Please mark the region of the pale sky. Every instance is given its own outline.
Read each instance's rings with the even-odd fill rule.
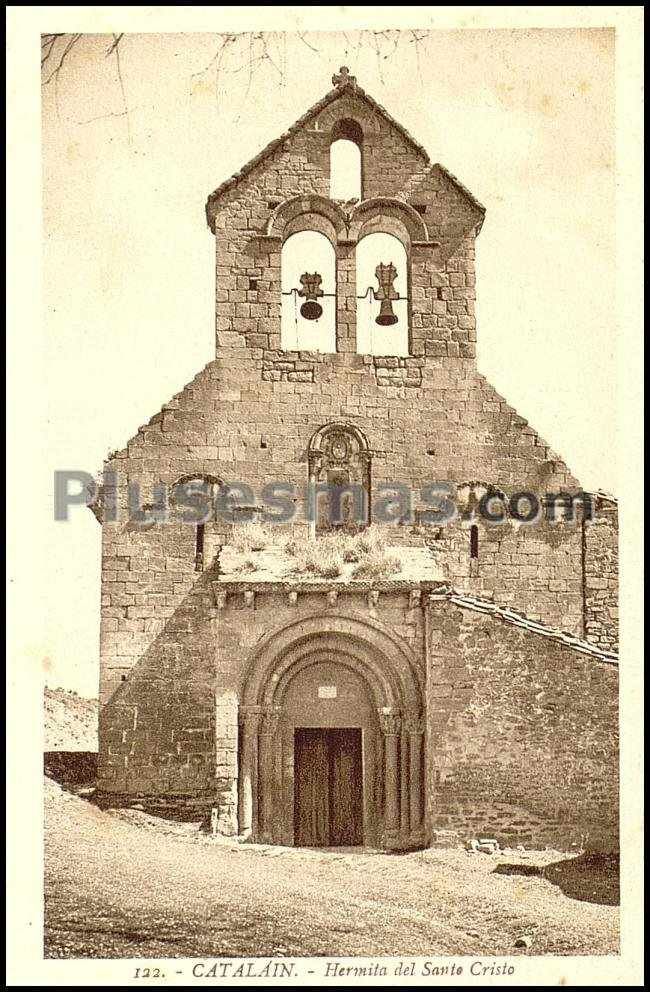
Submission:
[[[332,73],[346,63],[359,82],[486,206],[487,216],[477,244],[478,368],[562,456],[586,488],[617,491],[615,351],[616,347],[613,110],[613,31],[435,31],[421,41],[381,42],[380,51],[353,33],[272,36],[264,59],[262,42],[242,35],[221,49],[223,35],[127,35],[120,44],[121,87],[114,57],[104,57],[109,38],[85,36],[71,53],[57,80],[43,89],[43,187],[45,316],[48,419],[46,458],[51,477],[56,468],[98,472],[107,451],[119,448],[214,356],[214,242],[204,219],[205,197],[330,89]],[[90,511],[80,508],[68,523],[53,523],[50,503],[42,566],[48,598],[47,680],[95,695],[98,670],[100,528]]]

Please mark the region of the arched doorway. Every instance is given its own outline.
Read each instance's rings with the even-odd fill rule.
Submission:
[[[290,845],[335,846],[353,844],[389,848],[416,846],[423,841],[424,791],[424,727],[421,683],[414,659],[406,645],[375,622],[355,616],[326,615],[303,618],[264,638],[251,659],[240,708],[239,831],[257,841]]]
[[[378,716],[368,684],[354,669],[353,661],[338,653],[320,657],[316,654],[290,670],[282,707],[281,741],[285,798],[283,805],[283,834],[298,846],[336,846],[377,845],[373,808],[380,800],[377,778],[377,751],[380,740]]]

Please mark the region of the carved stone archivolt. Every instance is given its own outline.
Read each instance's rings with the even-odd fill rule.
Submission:
[[[374,706],[376,732],[366,732],[364,747],[372,746],[371,762],[377,778],[368,794],[374,796],[366,812],[372,824],[372,841],[389,848],[419,844],[422,834],[424,803],[423,746],[423,699],[414,658],[405,644],[376,621],[359,617],[322,615],[298,619],[279,631],[272,632],[259,644],[250,662],[240,709],[241,741],[239,779],[239,826],[242,834],[273,843],[292,843],[293,801],[293,723],[286,724],[283,701],[292,681],[311,666],[329,658],[365,681]]]
[[[262,716],[262,706],[242,706],[239,710],[239,724],[244,734],[258,734]]]
[[[439,242],[430,240],[430,233],[424,220],[415,208],[407,202],[393,197],[376,197],[363,200],[357,203],[347,212],[337,203],[319,194],[302,194],[289,198],[276,206],[271,212],[264,227],[263,237],[280,243],[297,230],[313,229],[320,230],[334,243],[355,244],[365,235],[374,230],[379,230],[396,235],[408,247],[412,245],[433,249],[439,246]]]

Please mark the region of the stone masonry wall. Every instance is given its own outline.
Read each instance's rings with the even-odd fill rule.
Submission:
[[[429,735],[429,813],[432,830],[454,830],[462,840],[481,836],[496,837],[502,844],[549,845],[567,849],[571,846],[616,850],[618,829],[618,706],[617,667],[483,614],[444,603],[431,609],[427,695]]]
[[[215,703],[215,651],[210,616],[211,594],[206,582],[200,580],[166,620],[163,630],[151,639],[146,649],[127,671],[113,673],[109,684],[105,684],[99,727],[100,752],[98,792],[111,795],[111,802],[119,802],[119,797],[159,797],[153,808],[171,808],[177,815],[181,810],[188,819],[200,817],[219,803],[230,783],[221,779],[215,742],[219,734],[222,749],[226,747],[227,732],[217,726],[219,710]]]
[[[616,651],[618,647],[618,509],[615,503],[600,502],[594,520],[586,523],[584,531],[584,586],[585,638],[601,648]]]
[[[236,831],[239,705],[251,654],[263,637],[309,616],[322,615],[324,632],[329,618],[359,617],[381,625],[411,648],[426,679],[427,838],[434,841],[439,831],[450,831],[460,841],[479,836],[495,836],[505,845],[614,848],[617,830],[617,667],[527,630],[442,600],[421,608],[404,591],[382,592],[376,605],[369,604],[368,593],[340,590],[337,604],[329,606],[326,591],[301,591],[295,603],[284,590],[259,587],[251,597],[231,590],[218,609],[207,573],[177,610],[160,635],[102,709],[99,789],[110,803],[141,801],[147,807],[197,819],[216,807],[222,832]],[[427,613],[428,659],[425,663],[425,609]]]
[[[578,488],[576,482],[548,447],[483,379],[463,368],[443,368],[441,359],[425,361],[421,387],[382,386],[362,356],[328,356],[331,361],[320,365],[315,383],[260,381],[262,353],[248,348],[241,342],[210,365],[109,463],[120,479],[120,503],[124,506],[126,481],[140,483],[142,503],[151,502],[157,480],[170,487],[184,476],[212,476],[227,482],[244,481],[259,498],[264,485],[277,480],[293,484],[298,495],[296,520],[304,527],[305,507],[302,497],[308,478],[307,449],[311,436],[329,421],[352,422],[364,432],[371,450],[373,495],[383,483],[403,482],[415,490],[414,512],[426,505],[419,495],[426,484],[446,479],[460,484],[481,477],[511,492],[521,488],[541,492]],[[168,525],[135,531],[123,519],[103,526],[102,681],[108,683],[136,661],[195,580],[193,530],[189,525]],[[566,524],[557,528],[496,526],[483,528],[476,574],[471,573],[467,530],[435,546],[453,584],[488,595],[563,629],[582,634],[582,574],[579,527]],[[402,526],[389,531],[396,544],[414,540]]]
[[[329,422],[352,424],[365,435],[371,453],[372,496],[384,484],[403,482],[416,492],[413,513],[426,508],[422,487],[444,479],[462,486],[477,478],[507,491],[528,490],[540,494],[581,488],[562,461],[475,368],[475,242],[483,210],[442,167],[430,164],[420,149],[357,93],[348,89],[323,107],[207,206],[216,241],[216,357],[106,464],[117,476],[117,500],[124,511],[127,483],[139,484],[142,503],[152,503],[158,481],[169,487],[182,478],[203,476],[250,485],[257,499],[266,484],[279,480],[296,487],[296,528],[305,530],[303,492],[308,476],[307,448],[314,433]],[[290,609],[283,601],[250,611],[235,603],[217,617],[210,592],[211,573],[195,571],[195,530],[187,524],[135,526],[121,513],[118,521],[104,520],[102,554],[100,788],[133,795],[188,796],[202,812],[218,805],[227,822],[235,803],[237,697],[243,660],[252,643]],[[395,543],[431,542],[451,584],[608,647],[615,641],[616,518],[606,515],[594,525],[480,526],[478,559],[470,560],[467,525],[456,524],[435,537],[410,523],[388,531]],[[337,354],[280,351],[280,281],[281,235],[267,233],[276,211],[290,197],[301,197],[306,216],[329,196],[329,144],[333,126],[342,118],[353,118],[363,129],[363,198],[375,206],[333,204],[329,209],[337,262]],[[410,354],[405,358],[356,354],[355,241],[379,222],[404,236],[409,256]],[[513,757],[506,770],[497,762],[512,808],[519,802],[547,823],[552,814],[541,785],[520,788]],[[525,688],[508,667],[507,647],[514,663],[532,668],[533,637],[520,644],[509,631],[495,653],[506,699],[512,684]],[[467,797],[488,794],[489,772],[469,762],[453,734],[446,751],[450,768],[464,768]],[[566,674],[565,704],[573,678],[587,678],[599,694],[609,678],[590,658],[569,662],[565,651],[557,670]],[[450,671],[467,655],[478,665],[472,621],[447,637]],[[416,645],[419,628],[397,599],[386,606],[387,621]],[[465,816],[456,797],[439,822]],[[580,812],[581,822],[595,811],[598,799],[591,792]],[[541,658],[554,667],[558,656],[536,639]],[[549,761],[559,759],[548,737],[542,741]],[[453,716],[454,735],[472,710]],[[477,728],[488,749],[487,719]],[[484,823],[499,827],[492,807]],[[532,716],[520,727],[534,736]],[[208,543],[220,525],[208,525]],[[405,208],[382,202],[395,197]],[[584,765],[590,781],[596,765]],[[417,235],[423,220],[428,238]],[[563,710],[554,711],[563,729]],[[441,785],[441,803],[450,798]]]
[[[329,198],[329,149],[333,127],[339,119],[353,119],[363,128],[363,201],[393,197],[407,204],[423,218],[429,233],[429,244],[409,239],[411,318],[411,355],[474,359],[476,338],[475,305],[474,238],[483,213],[439,166],[430,166],[424,156],[360,97],[348,93],[326,107],[209,206],[209,215],[216,237],[216,323],[218,348],[220,331],[242,334],[250,348],[262,349],[265,378],[288,376],[291,381],[313,381],[316,363],[329,360],[294,352],[280,352],[280,271],[282,238],[265,235],[266,226],[278,204],[300,195]],[[356,234],[339,233],[335,246],[337,266],[337,350],[341,353],[356,353],[355,315],[357,290],[363,293],[367,287],[356,287],[354,248],[349,237],[362,237],[373,219],[384,217],[383,229],[393,234],[394,209],[389,203],[365,212],[352,226]],[[315,213],[313,227],[318,230],[323,217]],[[310,217],[308,198],[302,212]]]
[[[511,520],[498,524],[491,524],[479,518],[473,522],[478,529],[478,558],[470,558],[469,523],[444,529],[440,538],[430,544],[445,567],[445,572],[453,589],[466,590],[472,595],[493,600],[501,606],[509,607],[549,626],[582,636],[583,617],[581,564],[582,560],[582,532],[579,518],[575,522],[559,521],[553,523],[543,520],[530,526]]]
[[[328,608],[325,592],[302,592],[296,605],[291,604],[286,592],[265,591],[248,604],[242,593],[229,595],[226,608],[216,609],[211,584],[215,575],[204,573],[197,579],[194,588],[173,608],[168,607],[168,620],[140,658],[105,682],[100,719],[100,754],[98,788],[111,803],[142,801],[150,809],[168,809],[176,815],[198,818],[217,807],[223,833],[234,833],[237,801],[237,756],[238,710],[247,664],[253,647],[271,631],[313,614],[338,615],[356,612],[375,620],[380,612],[368,606],[367,593],[346,594],[339,609]],[[420,610],[410,608],[407,592],[381,598],[381,621],[408,645],[424,665],[423,624]]]
[[[474,232],[482,217],[478,208],[440,166],[430,166],[420,150],[356,93],[346,92],[328,105],[210,205],[217,246],[217,357],[109,461],[119,478],[120,503],[124,506],[126,481],[140,484],[143,502],[151,501],[156,481],[170,486],[184,476],[208,476],[247,483],[257,495],[268,482],[285,481],[302,492],[307,480],[307,448],[312,434],[329,421],[350,422],[365,433],[372,456],[373,494],[382,483],[403,482],[417,491],[431,481],[481,479],[510,491],[525,489],[541,492],[580,488],[560,458],[476,371],[474,364]],[[411,244],[412,354],[405,358],[355,354],[353,245],[340,242],[338,319],[340,353],[279,352],[279,249],[262,236],[270,214],[283,199],[302,194],[328,195],[330,132],[340,117],[354,117],[364,130],[364,197],[392,195],[419,206],[434,244]],[[138,659],[194,584],[193,529],[170,526],[135,531],[123,522],[103,524],[102,687],[104,695]],[[582,567],[571,530],[492,528],[484,532],[478,564],[469,562],[465,531],[438,546],[452,582],[490,596],[561,628],[582,633]],[[298,519],[304,520],[304,503],[297,496]]]

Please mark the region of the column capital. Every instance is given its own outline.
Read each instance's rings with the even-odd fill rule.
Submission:
[[[401,718],[399,712],[387,712],[383,709],[379,709],[379,720],[381,731],[384,736],[394,736],[399,734],[401,726]]]
[[[425,721],[424,716],[414,713],[408,713],[404,715],[403,722],[404,730],[411,735],[422,735],[425,730]]]
[[[267,706],[262,709],[261,718],[261,728],[260,732],[262,736],[274,737],[278,729],[280,718],[280,707],[274,706]]]
[[[258,705],[252,705],[248,706],[241,706],[239,709],[239,723],[245,734],[256,734],[259,729],[262,716],[262,707]]]

